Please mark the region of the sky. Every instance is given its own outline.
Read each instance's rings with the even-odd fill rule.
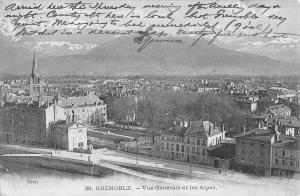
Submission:
[[[86,52],[103,43],[118,37],[119,36],[98,36],[96,37],[83,35],[81,36],[63,36],[41,37],[36,36],[17,38],[13,35],[12,26],[3,16],[8,13],[4,12],[3,6],[16,2],[17,3],[38,3],[39,1],[28,1],[29,0],[15,1],[7,0],[2,2],[2,9],[0,0],[0,35],[14,44],[22,45],[26,47],[33,48],[52,55],[59,55],[64,54]],[[284,61],[299,62],[300,56],[300,36],[291,36],[287,39],[279,38],[272,40],[268,40],[257,37],[258,38],[242,38],[238,39],[235,37],[219,37],[215,43],[216,44],[221,47],[238,51],[263,55]],[[220,4],[237,3],[246,7],[252,4],[280,5],[281,9],[274,9],[267,12],[269,15],[274,14],[286,17],[287,19],[283,24],[276,28],[278,32],[286,32],[300,34],[300,0],[234,0],[216,0]],[[181,1],[177,0],[172,1],[170,0],[150,1],[142,0],[134,0],[132,1],[126,1],[127,4],[132,4],[138,7],[151,3],[162,4],[166,4],[170,5],[172,3],[177,5],[186,6],[187,4],[196,3],[196,0]],[[105,3],[122,4],[125,2],[123,1],[105,1]],[[148,20],[143,19],[144,22],[147,26],[158,19]],[[261,13],[261,9],[256,8],[249,10],[257,14]],[[57,2],[59,5],[63,1],[56,0],[51,1],[41,1],[39,2]],[[184,22],[187,20],[183,18],[177,18],[178,22]],[[138,13],[142,13],[143,11],[137,8],[134,12]],[[177,14],[183,14],[186,10],[181,9]],[[200,3],[215,2],[206,0],[202,1]],[[82,2],[99,2],[94,0],[84,1]],[[75,0],[69,0],[64,2],[78,2]],[[58,49],[65,52],[57,53]],[[278,52],[282,54],[282,56],[278,56]],[[168,29],[171,33],[174,30]],[[209,23],[214,21],[209,19]]]

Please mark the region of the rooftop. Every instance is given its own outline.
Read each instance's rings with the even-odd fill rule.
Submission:
[[[267,129],[269,130],[259,129],[254,129],[251,131],[247,132],[236,135],[235,138],[246,138],[251,139],[264,140],[268,141],[272,139],[274,137],[275,133],[274,134],[271,130]]]
[[[269,106],[268,110],[269,109],[271,113],[278,114],[285,112],[291,112],[291,109],[288,107],[282,104],[278,104],[278,105]]]
[[[193,136],[208,137],[218,134],[222,133],[221,129],[211,122],[207,121],[191,121],[191,124],[187,131],[186,130],[185,135]]]
[[[290,136],[281,135],[280,140],[274,143],[274,147],[283,147],[289,149],[300,150],[300,142],[299,138],[294,138]]]
[[[98,103],[102,103],[104,102],[100,99],[94,94],[89,94],[85,96],[67,97],[58,97],[58,104],[63,106],[66,107],[71,107],[75,105],[76,106],[93,105]]]

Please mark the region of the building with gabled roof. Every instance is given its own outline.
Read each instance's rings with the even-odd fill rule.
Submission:
[[[276,104],[278,105],[273,105],[268,107],[267,109],[267,113],[272,115],[273,117],[284,116],[290,116],[291,114],[291,109],[285,105],[283,104]]]
[[[79,149],[84,150],[82,149],[87,149],[87,127],[84,125],[80,123],[76,122],[72,122],[68,123],[65,121],[56,121],[58,122],[54,122],[51,126],[50,137],[50,146],[53,147],[67,150],[72,151],[75,149]]]
[[[208,157],[208,153],[207,152],[208,148],[216,145],[221,143],[221,142],[225,137],[225,130],[218,127],[213,123],[208,121],[186,121],[170,128],[161,135],[160,142],[161,140],[160,149],[160,154],[162,158],[180,161],[190,162],[192,163],[208,165],[212,165],[212,159]]]

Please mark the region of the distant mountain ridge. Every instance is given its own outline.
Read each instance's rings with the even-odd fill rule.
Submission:
[[[291,75],[300,74],[300,65],[278,61],[267,57],[230,50],[213,45],[208,45],[206,41],[200,40],[198,44],[191,48],[190,45],[195,39],[189,38],[183,39],[187,44],[161,43],[154,43],[137,54],[138,45],[133,43],[133,37],[120,37],[104,43],[92,49],[88,53],[77,55],[51,56],[44,54],[38,53],[38,58],[39,70],[42,75],[66,75],[91,74],[121,74],[125,75],[142,74],[160,74],[193,75],[218,74],[227,74],[272,75],[276,74],[283,75]],[[31,68],[32,62],[33,51],[20,46],[8,43],[0,39],[1,44],[0,49],[0,73],[9,73],[20,74],[29,73]]]

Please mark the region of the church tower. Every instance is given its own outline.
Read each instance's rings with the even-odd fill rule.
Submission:
[[[38,72],[38,66],[37,64],[35,52],[34,51],[34,55],[33,62],[32,71],[29,77],[29,87],[30,97],[40,97],[42,92],[42,86],[39,73]]]

